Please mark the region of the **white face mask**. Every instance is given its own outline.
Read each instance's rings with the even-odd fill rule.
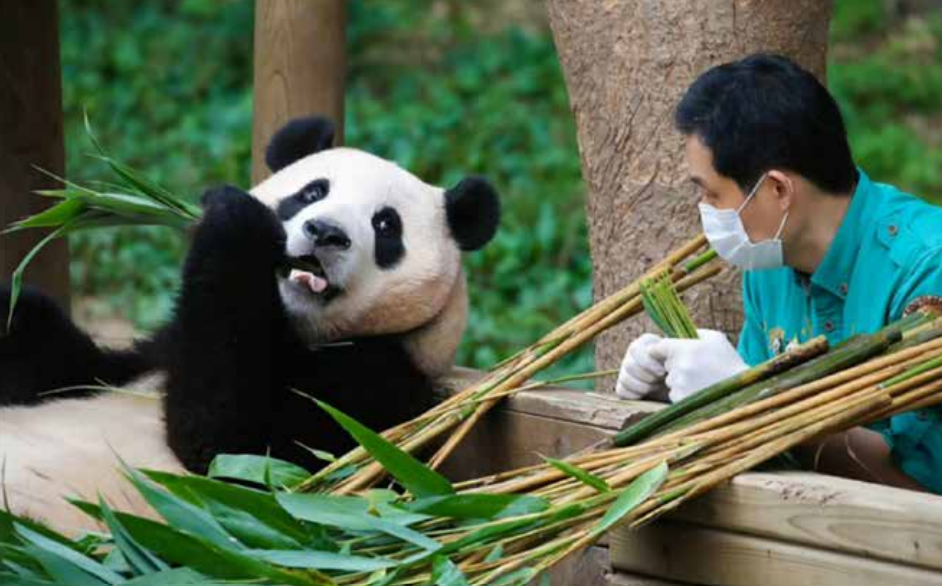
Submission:
[[[763,173],[742,204],[738,209],[719,209],[705,203],[700,203],[699,207],[703,229],[708,241],[719,256],[731,264],[745,270],[757,270],[779,268],[784,265],[782,242],[780,238],[788,218],[787,210],[774,238],[755,243],[751,242],[739,214],[755,195],[767,175]]]

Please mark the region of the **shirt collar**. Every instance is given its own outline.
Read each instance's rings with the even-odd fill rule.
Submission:
[[[850,280],[865,233],[866,228],[873,219],[871,207],[874,201],[872,183],[865,173],[858,169],[857,184],[849,206],[836,235],[820,264],[810,278],[812,284],[826,290],[842,299],[846,298]]]

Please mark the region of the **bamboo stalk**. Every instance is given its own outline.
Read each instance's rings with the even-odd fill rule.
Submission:
[[[760,448],[733,462],[699,478],[690,484],[688,490],[681,496],[660,507],[649,505],[646,513],[639,506],[638,517],[631,523],[631,527],[638,527],[671,510],[736,475],[752,468],[771,458],[813,438],[841,427],[842,423],[855,421],[868,412],[886,404],[888,398],[883,394],[868,397],[851,408],[838,412],[833,419],[819,421],[812,425],[803,427],[794,432]]]
[[[732,378],[717,383],[660,411],[649,415],[640,421],[618,433],[613,441],[613,445],[622,446],[633,444],[649,436],[662,427],[682,417],[750,385],[769,378],[778,373],[786,372],[798,364],[804,363],[825,353],[829,347],[825,337],[818,337],[765,363],[749,369]]]
[[[637,297],[624,304],[621,308],[566,340],[524,370],[512,376],[508,381],[497,387],[494,392],[501,392],[514,385],[519,385],[539,370],[558,360],[560,357],[593,338],[599,333],[642,309],[641,302]],[[438,467],[464,438],[478,420],[495,405],[497,401],[489,401],[481,404],[475,414],[461,425],[430,461],[429,464],[433,469]],[[715,266],[702,269],[680,280],[677,285],[679,290],[685,290],[717,274],[722,268]]]
[[[845,370],[776,395],[755,402],[677,431],[658,436],[657,440],[671,441],[694,434],[714,429],[777,407],[788,403],[801,396],[817,393],[852,381],[881,381],[892,375],[901,373],[913,365],[921,362],[942,348],[942,337],[922,344],[890,355],[871,360],[857,367]],[[871,379],[875,372],[883,372],[883,368],[887,374],[880,374]]]
[[[769,379],[743,388],[683,416],[675,420],[665,427],[661,432],[668,432],[720,414],[752,401],[783,392],[801,385],[823,378],[840,371],[848,369],[884,352],[892,345],[902,340],[904,332],[926,322],[926,316],[914,314],[910,317],[889,325],[874,334],[861,334],[846,341],[830,352],[816,357],[801,366],[776,375]]]

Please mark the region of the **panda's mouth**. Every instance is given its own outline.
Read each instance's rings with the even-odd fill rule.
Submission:
[[[287,264],[290,270],[286,276],[287,279],[307,288],[314,294],[319,296],[329,294],[333,288],[319,259],[314,255],[304,255],[299,257],[290,257]]]

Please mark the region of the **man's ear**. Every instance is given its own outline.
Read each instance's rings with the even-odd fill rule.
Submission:
[[[790,209],[794,201],[796,186],[795,180],[785,172],[773,169],[767,172],[767,179],[771,184],[774,193],[779,205],[780,209],[785,210]]]

